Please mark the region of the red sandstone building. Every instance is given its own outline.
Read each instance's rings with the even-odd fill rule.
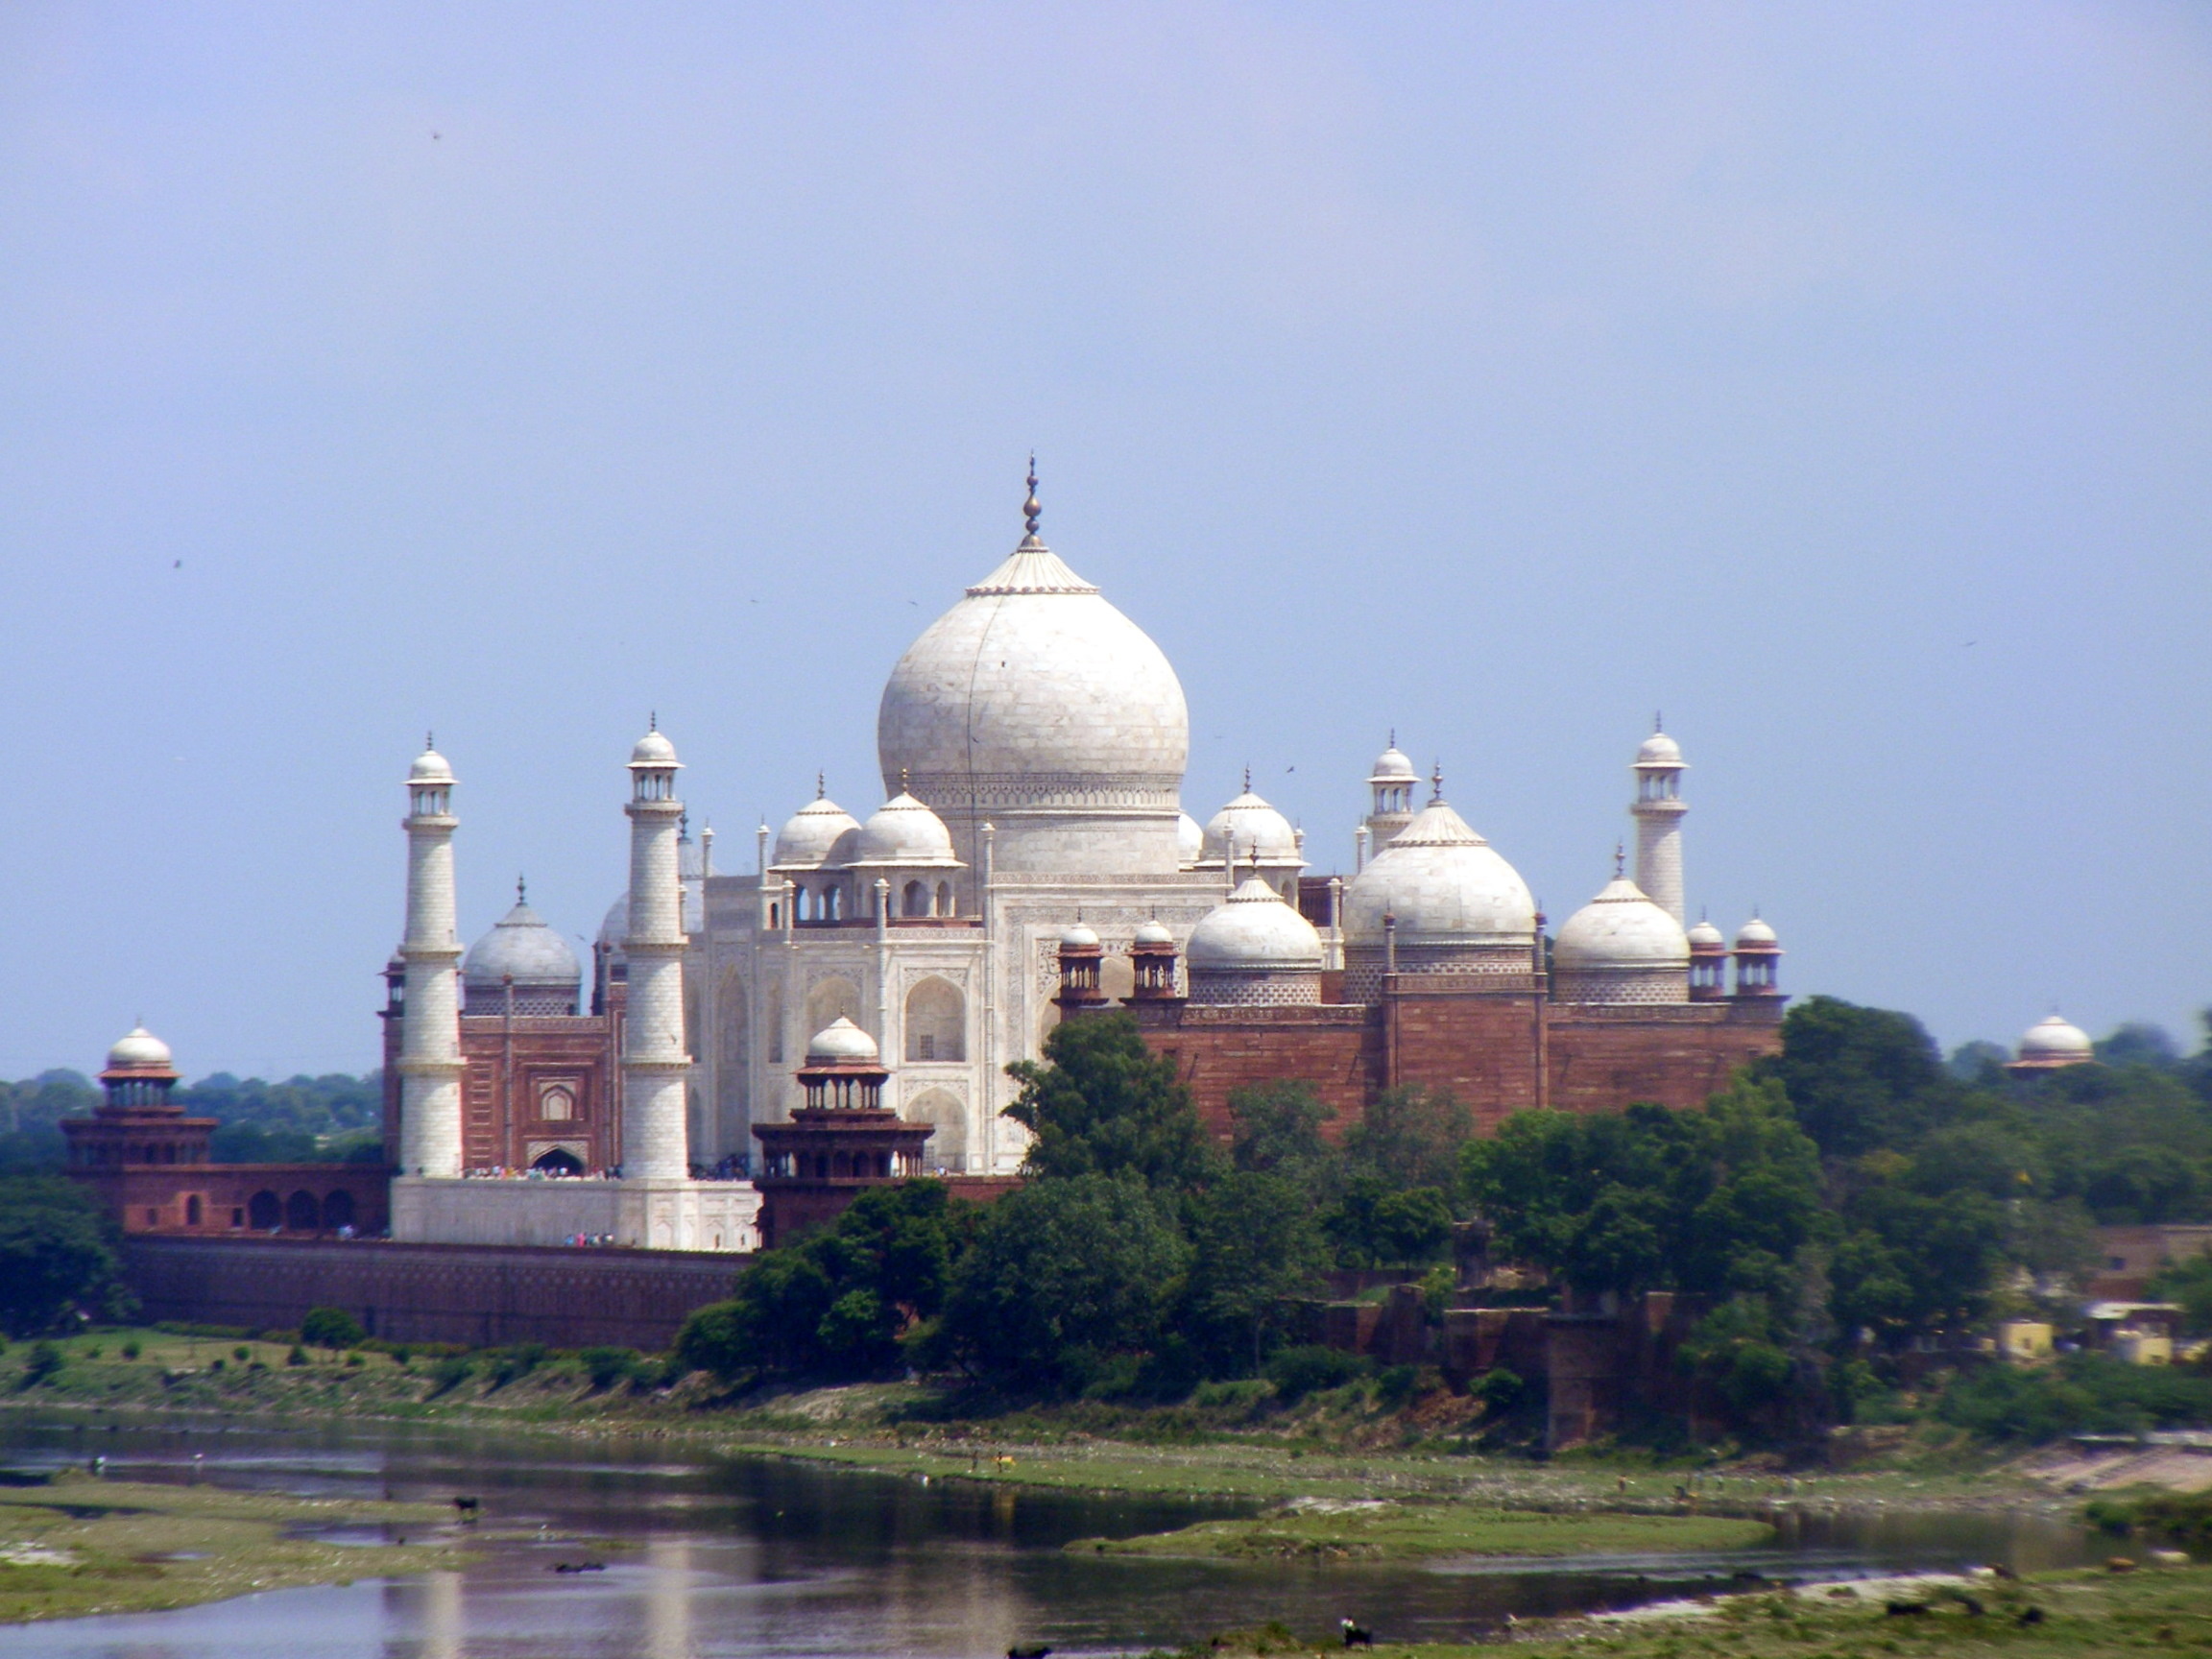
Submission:
[[[169,1047],[140,1026],[116,1043],[99,1078],[107,1097],[90,1118],[63,1119],[68,1173],[100,1194],[128,1234],[168,1233],[214,1237],[251,1233],[305,1235],[383,1232],[389,1224],[389,1170],[380,1165],[209,1163],[207,1153],[216,1119],[190,1117],[169,1098],[179,1079]]]

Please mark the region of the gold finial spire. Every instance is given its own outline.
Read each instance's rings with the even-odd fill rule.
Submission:
[[[1036,457],[1032,451],[1026,479],[1027,494],[1023,506],[1026,535],[1031,540],[1037,540],[1042,508],[1037,495],[1038,480],[1036,472]]]

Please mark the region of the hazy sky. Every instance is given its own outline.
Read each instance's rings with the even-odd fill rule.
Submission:
[[[1608,878],[1636,746],[1658,708],[1686,748],[1690,900],[1730,931],[1759,903],[1783,937],[1785,986],[1913,1010],[1946,1042],[2013,1035],[2055,1005],[2097,1032],[2134,1017],[2188,1031],[2212,994],[2212,10],[2138,4],[888,6],[14,4],[0,10],[0,621],[1,1076],[97,1062],[140,1014],[194,1074],[365,1069],[402,897],[401,778],[427,727],[457,768],[464,935],[496,920],[518,874],[563,931],[589,935],[624,880],[626,750],[657,709],[726,870],[827,779],[849,810],[876,805],[876,699],[904,644],[1013,545],[1025,455],[1039,450],[1047,541],[1167,650],[1193,709],[1189,809],[1206,818],[1250,766],[1323,868],[1348,866],[1366,768],[1390,728],[1562,920]]]

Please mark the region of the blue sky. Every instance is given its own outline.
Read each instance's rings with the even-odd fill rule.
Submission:
[[[1608,877],[1636,744],[1659,707],[1689,754],[1688,888],[1728,929],[1760,904],[1786,945],[1785,985],[1913,1010],[1946,1042],[2012,1035],[2056,1005],[2094,1030],[2144,1017],[2184,1032],[2212,995],[2206,847],[2212,617],[2212,12],[2131,4],[1264,6],[51,5],[0,10],[0,835],[10,925],[0,963],[0,1076],[97,1060],[141,1014],[193,1072],[363,1069],[401,898],[400,778],[426,727],[459,771],[464,931],[491,926],[519,872],[564,931],[589,934],[624,878],[621,761],[652,709],[684,750],[684,790],[731,869],[827,775],[849,809],[875,805],[874,705],[896,655],[1017,539],[1022,463],[1039,450],[1047,541],[1163,643],[1194,710],[1188,805],[1203,819],[1240,774],[1305,825],[1317,865],[1348,865],[1366,766],[1390,727],[1562,919]]]

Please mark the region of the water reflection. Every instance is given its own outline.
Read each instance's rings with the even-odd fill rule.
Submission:
[[[987,1659],[1022,1640],[1044,1640],[1068,1655],[1173,1645],[1272,1618],[1318,1633],[1347,1615],[1393,1639],[1463,1639],[1501,1628],[1507,1615],[1562,1614],[1721,1585],[1739,1570],[1792,1578],[2000,1559],[2027,1569],[2080,1560],[2084,1540],[2073,1529],[2034,1513],[1786,1515],[1773,1547],[1700,1557],[1617,1557],[1560,1564],[1461,1562],[1428,1568],[1214,1564],[1116,1559],[1063,1551],[1070,1539],[1162,1529],[1244,1507],[890,1479],[773,1460],[672,1459],[664,1448],[499,1438],[435,1428],[334,1426],[279,1437],[232,1424],[84,1433],[83,1424],[11,1424],[6,1460],[18,1466],[83,1460],[95,1441],[118,1478],[186,1479],[199,1453],[202,1477],[232,1486],[438,1502],[468,1492],[482,1499],[478,1559],[463,1569],[373,1585],[277,1593],[184,1611],[0,1630],[0,1659],[237,1659],[261,1653],[301,1659],[802,1659],[887,1655]],[[604,1573],[554,1574],[556,1563],[604,1560]]]

